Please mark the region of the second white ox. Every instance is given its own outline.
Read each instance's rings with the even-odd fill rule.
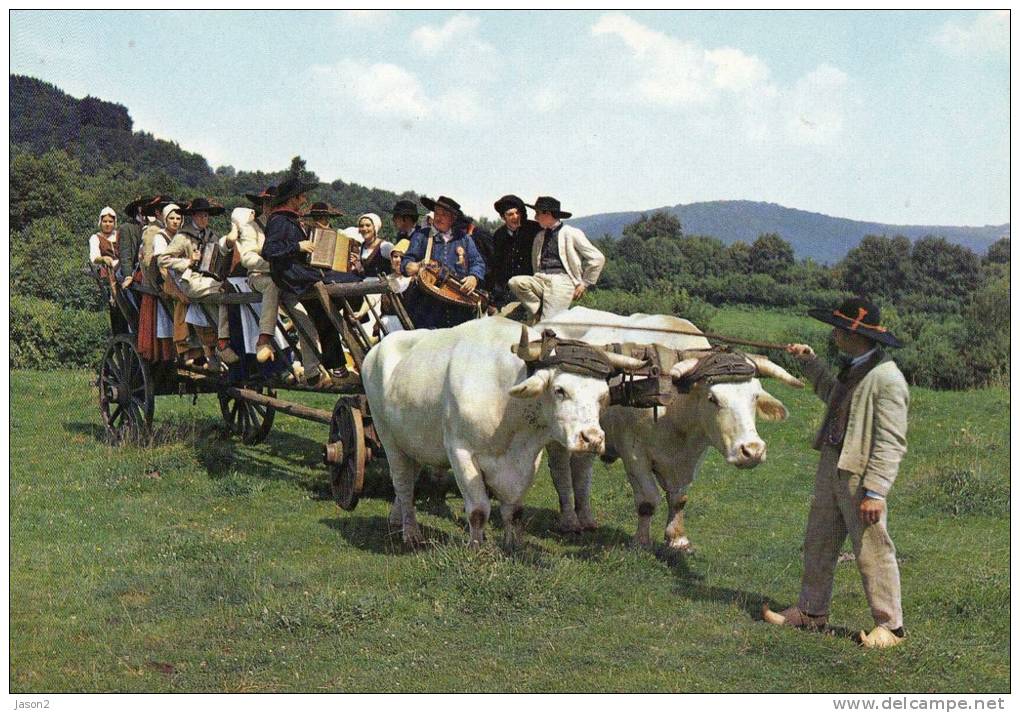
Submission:
[[[753,468],[766,459],[766,445],[756,431],[755,415],[768,420],[783,420],[788,416],[784,404],[763,389],[757,377],[743,382],[695,385],[688,393],[677,393],[669,407],[659,407],[657,417],[652,410],[614,406],[606,410],[600,421],[606,433],[608,455],[621,458],[634,493],[638,521],[635,543],[651,545],[650,524],[659,497],[656,482],[665,490],[669,513],[665,534],[666,545],[684,552],[692,548],[685,530],[683,510],[687,502],[687,492],[710,446],[716,448],[729,463],[739,468]],[[651,329],[698,331],[690,321],[667,315],[634,314],[627,317],[577,306],[537,326],[554,330],[558,336],[584,340],[591,344],[654,342],[675,350],[705,350],[711,346],[704,337],[647,331]],[[588,502],[594,456],[572,454],[553,445],[548,448],[550,470],[559,495],[561,512],[560,530],[592,529],[596,526]],[[762,355],[750,355],[760,376],[772,377],[800,389],[804,384]],[[693,358],[678,362],[670,371],[675,381],[694,370],[698,360]]]
[[[527,365],[510,350],[521,340],[521,324],[496,317],[470,321],[454,328],[393,333],[370,350],[363,364],[362,377],[376,432],[385,449],[396,496],[390,521],[401,525],[404,542],[417,545],[422,539],[414,508],[414,482],[422,466],[452,469],[464,500],[472,544],[481,542],[490,511],[489,491],[500,501],[507,546],[512,546],[522,533],[522,498],[533,482],[544,446],[554,441],[564,453],[604,451],[604,433],[599,424],[600,412],[609,404],[606,380],[539,365],[529,377]],[[637,367],[640,361],[612,355],[617,366]],[[540,333],[530,329],[529,339],[539,339]]]

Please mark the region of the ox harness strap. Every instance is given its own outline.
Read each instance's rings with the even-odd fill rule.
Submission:
[[[710,386],[714,384],[747,381],[756,374],[756,368],[743,353],[732,351],[727,347],[715,347],[711,349],[682,351],[669,349],[660,345],[638,345],[630,343],[609,345],[606,349],[647,361],[649,365],[633,374],[625,374],[618,383],[610,383],[610,403],[629,407],[648,408],[670,405],[678,392],[688,394],[695,384],[702,382]],[[669,373],[674,365],[688,358],[699,358],[698,362],[694,369],[681,379],[674,380]]]
[[[527,365],[529,377],[537,368],[557,367],[568,372],[607,379],[617,371],[600,349],[581,341],[575,340],[560,339],[550,330],[545,330],[542,335],[540,355],[536,361],[528,361]]]

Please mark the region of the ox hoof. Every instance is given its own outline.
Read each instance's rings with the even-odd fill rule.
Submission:
[[[596,521],[593,517],[590,516],[586,517],[579,517],[580,529],[583,531],[594,531],[598,529],[598,525]]]
[[[415,548],[421,547],[425,544],[425,540],[419,528],[418,527],[410,528],[405,527],[403,531],[403,541],[408,547]]]
[[[667,540],[666,543],[670,550],[683,554],[693,554],[695,550],[694,546],[686,536],[685,536],[672,540]]]
[[[560,519],[554,529],[556,532],[564,534],[575,534],[580,532],[582,528],[581,524],[574,513],[570,512],[571,513],[561,515]]]
[[[653,546],[650,538],[643,538],[635,535],[631,542],[631,546],[636,549],[647,550],[651,550]]]

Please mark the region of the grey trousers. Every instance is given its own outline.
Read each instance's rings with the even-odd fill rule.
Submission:
[[[261,335],[271,335],[275,334],[279,306],[280,294],[279,289],[273,281],[270,275],[265,273],[249,273],[248,282],[252,289],[260,293],[262,298],[260,307],[261,311],[259,323],[259,330]]]
[[[861,477],[838,469],[839,449],[824,446],[816,474],[815,488],[809,513],[803,551],[804,568],[799,606],[803,612],[814,615],[828,615],[831,600],[836,564],[843,544],[849,534],[866,597],[875,623],[892,630],[903,625],[899,574],[895,548],[887,529],[887,509],[876,524],[864,525],[860,519],[859,508],[864,492]]]

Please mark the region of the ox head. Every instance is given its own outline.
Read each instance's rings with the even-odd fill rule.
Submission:
[[[579,343],[562,344],[547,333],[542,342],[529,343],[527,329],[522,327],[521,342],[512,349],[529,367],[530,376],[513,386],[508,393],[515,398],[533,400],[541,413],[541,420],[548,424],[550,440],[554,440],[573,453],[592,452],[602,454],[605,450],[605,435],[600,423],[601,412],[609,405],[608,376],[618,370],[634,370],[644,366],[643,361]]]
[[[754,376],[743,380],[712,383],[711,379],[700,380],[691,385],[687,401],[683,406],[685,417],[700,427],[706,437],[731,465],[741,468],[752,468],[766,460],[766,443],[758,436],[755,417],[759,416],[768,421],[782,421],[788,416],[787,408],[777,399],[766,391],[757,377],[772,377],[796,388],[803,388],[803,383],[762,355],[743,355],[754,368]],[[680,361],[671,368],[670,374],[676,384],[693,374],[701,358],[694,357]]]

